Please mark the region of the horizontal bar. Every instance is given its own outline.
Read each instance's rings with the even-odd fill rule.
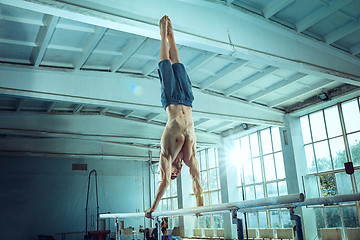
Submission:
[[[293,194],[289,195],[266,198],[251,200],[242,201],[230,203],[225,203],[217,205],[211,206],[205,206],[193,208],[185,209],[172,210],[152,213],[152,217],[178,216],[188,215],[210,213],[222,212],[226,211],[246,209],[251,208],[263,206],[269,206],[274,205],[287,204],[299,202],[304,202],[304,196],[301,192],[300,194]],[[100,214],[99,218],[124,218],[145,217],[145,212],[139,212],[137,213],[126,213],[104,214]]]
[[[252,212],[266,210],[272,209],[287,208],[292,208],[304,206],[310,206],[328,204],[347,202],[360,201],[360,193],[355,193],[357,194],[336,195],[338,196],[327,197],[313,198],[305,199],[305,201],[301,202],[292,203],[267,206],[244,209],[239,210],[242,212]]]

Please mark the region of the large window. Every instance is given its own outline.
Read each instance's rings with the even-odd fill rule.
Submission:
[[[216,148],[210,148],[205,150],[199,151],[197,154],[197,158],[199,162],[200,166],[201,182],[203,187],[204,195],[204,206],[212,205],[216,205],[221,203],[220,193],[219,170],[217,150]],[[197,217],[199,218],[194,217],[194,222],[195,228],[221,228],[223,227],[221,215],[217,214],[212,215],[208,215]],[[196,200],[193,194],[193,206],[196,207]]]
[[[282,195],[287,195],[287,189],[280,134],[278,127],[271,127],[240,138],[234,141],[234,151],[232,155],[232,161],[236,164],[238,172],[238,186],[240,199],[249,200]],[[264,211],[249,213],[247,215],[248,226],[251,228],[284,227],[290,227],[291,223],[288,211],[278,210]]]
[[[302,131],[308,174],[303,179],[307,199],[308,198],[325,197],[344,194],[356,193],[359,191],[360,173],[360,124],[359,97],[301,117],[300,120]],[[359,227],[359,218],[355,203],[342,203],[329,206],[322,206],[313,208],[315,214],[318,229],[338,227],[343,229],[343,236],[347,227]],[[355,169],[355,175],[349,175],[345,173],[344,163],[349,161],[353,162]]]

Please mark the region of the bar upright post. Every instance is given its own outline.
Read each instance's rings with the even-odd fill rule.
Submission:
[[[235,224],[236,224],[237,228],[237,232],[238,240],[244,240],[244,235],[242,219],[239,219],[237,216],[237,210],[233,210],[232,213],[232,223]]]
[[[156,219],[157,226],[158,240],[161,240],[161,234],[160,221],[158,217]]]
[[[294,208],[290,208],[290,214],[291,220],[294,220],[296,224],[296,230],[297,240],[302,240],[304,239],[303,236],[302,226],[301,219],[300,215],[295,214],[294,212]]]

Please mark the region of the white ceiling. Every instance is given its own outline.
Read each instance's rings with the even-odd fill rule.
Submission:
[[[324,91],[333,99],[360,92],[360,0],[336,0],[208,1],[203,0],[151,1],[120,1],[110,0],[100,4],[93,0],[84,1],[24,0],[0,0],[0,143],[0,151],[4,154],[24,154],[48,156],[93,157],[147,160],[149,150],[158,155],[160,137],[168,117],[160,105],[160,90],[157,68],[160,46],[157,22],[163,14],[169,15],[173,22],[181,60],[187,69],[194,87],[195,98],[193,115],[198,138],[198,146],[202,148],[221,144],[221,137],[242,131],[241,124],[247,123],[251,126],[284,126],[284,114],[311,107],[319,103],[318,94]]]

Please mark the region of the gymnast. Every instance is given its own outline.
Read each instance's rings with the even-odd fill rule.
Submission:
[[[196,158],[196,138],[192,116],[192,103],[194,99],[191,82],[182,63],[180,63],[178,51],[176,46],[172,24],[168,16],[163,16],[159,22],[161,41],[159,69],[159,73],[161,88],[161,102],[163,107],[167,113],[168,118],[161,140],[161,147],[159,167],[161,179],[154,201],[151,207],[145,211],[146,218],[152,218],[151,213],[156,210],[161,199],[169,185],[170,181],[175,179],[181,173],[183,162],[189,167],[193,190],[196,198],[196,202],[197,206],[203,206],[203,191],[200,178],[199,162]]]

